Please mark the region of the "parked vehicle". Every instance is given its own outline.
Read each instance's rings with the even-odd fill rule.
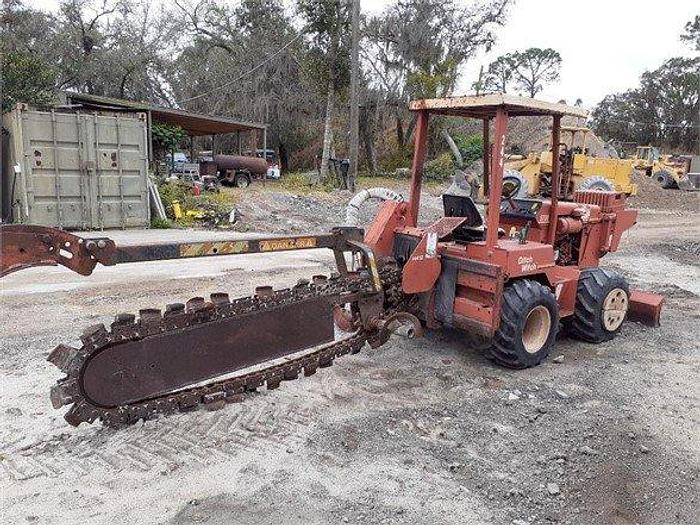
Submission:
[[[217,166],[218,176],[222,183],[232,185],[239,188],[245,188],[249,186],[254,178],[260,178],[267,175],[268,167],[267,162],[263,159],[258,157],[250,156],[228,155],[219,154],[213,156],[213,163]]]
[[[271,179],[279,179],[281,175],[281,171],[278,157],[275,150],[269,149],[264,150],[262,149],[256,149],[258,150],[245,152],[245,155],[263,158],[267,161],[268,167],[266,178]]]
[[[590,129],[582,127],[571,127],[561,126],[561,133],[570,135],[570,143],[562,142],[557,147],[561,166],[560,193],[563,199],[571,200],[576,190],[618,191],[630,196],[637,195],[637,185],[631,182],[635,164],[630,159],[603,158],[590,155],[585,142]],[[506,172],[504,176],[504,183],[508,188],[517,187],[517,197],[525,197],[550,196],[552,192],[551,186],[552,172],[552,151],[543,151],[529,154],[527,158],[519,160],[510,160],[505,163]],[[583,134],[582,147],[574,146],[577,134]]]
[[[697,174],[700,170],[700,156],[661,154],[658,148],[650,146],[638,146],[634,158],[635,168],[654,178],[663,189],[681,189],[687,191],[700,191],[700,179]]]
[[[173,154],[169,153],[165,155],[166,163],[171,172],[183,172],[185,164],[191,163],[186,153],[182,152],[174,152]]]

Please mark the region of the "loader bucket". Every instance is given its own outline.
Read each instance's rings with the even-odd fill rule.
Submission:
[[[679,178],[678,183],[679,189],[686,191],[700,191],[700,173],[689,173],[683,177]]]
[[[630,297],[630,307],[628,313],[628,319],[639,322],[648,326],[656,327],[660,325],[660,317],[662,306],[664,301],[664,297],[658,294],[637,290],[632,290]]]

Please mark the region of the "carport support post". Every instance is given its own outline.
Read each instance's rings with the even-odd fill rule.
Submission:
[[[483,145],[483,173],[482,177],[483,189],[483,193],[484,197],[487,197],[489,192],[489,171],[490,153],[489,134],[490,122],[489,118],[483,118],[483,140],[482,138]]]
[[[486,246],[489,256],[492,254],[498,239],[498,231],[500,216],[500,205],[502,194],[502,186],[504,163],[505,141],[507,126],[507,113],[503,106],[499,106],[496,111],[494,137],[494,148],[491,158],[488,207],[487,214],[487,223]]]
[[[560,157],[559,153],[560,135],[560,129],[561,115],[554,115],[552,129],[552,163],[551,192],[548,231],[548,243],[553,245],[556,234],[556,211],[560,190]]]
[[[422,110],[418,112],[415,136],[413,160],[411,172],[411,182],[406,225],[415,227],[417,223],[420,204],[420,199],[423,171],[426,154],[427,144],[428,120],[428,111]]]
[[[267,127],[266,125],[263,129],[263,158],[267,165]],[[267,173],[263,173],[263,186],[265,186],[266,185]]]

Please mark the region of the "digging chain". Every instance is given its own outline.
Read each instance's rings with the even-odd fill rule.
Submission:
[[[162,414],[193,410],[201,404],[213,409],[222,407],[225,403],[242,401],[244,394],[266,385],[269,390],[279,387],[281,381],[297,379],[300,373],[306,376],[312,375],[320,368],[331,366],[335,358],[351,353],[358,353],[371,334],[367,329],[361,327],[349,337],[293,358],[285,358],[284,362],[263,369],[226,379],[113,408],[105,408],[93,404],[83,392],[81,380],[84,366],[93,355],[118,344],[214,321],[228,317],[254,314],[318,297],[338,298],[337,303],[343,304],[343,296],[372,291],[370,277],[354,275],[345,277],[315,278],[313,284],[303,279],[293,288],[276,291],[266,296],[254,296],[230,300],[227,293],[213,293],[209,302],[200,297],[192,298],[185,304],[169,304],[163,314],[159,309],[140,309],[138,318],[132,314],[118,314],[108,330],[103,324],[90,326],[81,337],[82,347],[78,349],[63,345],[57,346],[47,359],[68,374],[52,388],[51,399],[55,408],[72,404],[65,416],[66,421],[75,427],[82,422],[91,423],[99,419],[107,426],[121,427]],[[388,314],[399,309],[404,298],[400,288],[401,276],[399,269],[387,266],[380,272]]]

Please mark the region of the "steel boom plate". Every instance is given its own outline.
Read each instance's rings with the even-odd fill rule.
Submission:
[[[334,335],[332,305],[328,298],[321,297],[266,311],[222,319],[172,332],[148,336],[142,339],[106,347],[85,363],[82,385],[84,396],[97,406],[111,408],[155,397],[299,351],[333,341]]]

